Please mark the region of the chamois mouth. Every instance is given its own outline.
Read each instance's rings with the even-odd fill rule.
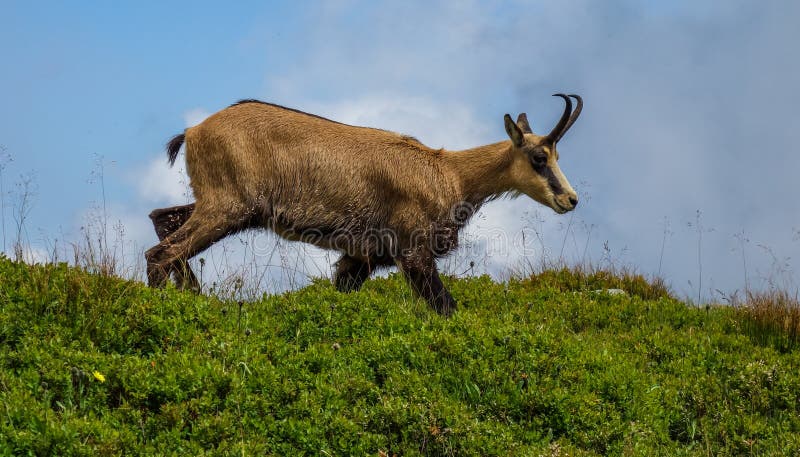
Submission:
[[[559,214],[563,214],[568,212],[575,208],[571,208],[561,205],[555,197],[552,199],[553,203],[552,208]]]

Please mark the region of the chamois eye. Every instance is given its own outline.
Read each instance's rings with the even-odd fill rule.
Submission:
[[[532,156],[532,161],[533,165],[538,167],[545,166],[547,163],[548,158],[547,154],[540,152],[538,153],[534,153]]]

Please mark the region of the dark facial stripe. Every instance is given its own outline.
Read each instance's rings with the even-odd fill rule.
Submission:
[[[534,166],[534,170],[539,174],[546,179],[552,191],[555,195],[559,195],[565,193],[559,181],[550,166],[546,165],[542,167],[538,167]]]

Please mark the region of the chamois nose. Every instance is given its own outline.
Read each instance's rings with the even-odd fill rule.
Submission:
[[[573,207],[576,207],[578,203],[578,199],[577,196],[570,196],[569,198],[569,202],[571,203]]]

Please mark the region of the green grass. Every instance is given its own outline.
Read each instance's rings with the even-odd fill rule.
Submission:
[[[797,455],[800,449],[800,359],[796,352],[776,349],[747,335],[734,308],[695,308],[669,297],[665,289],[634,275],[592,274],[563,270],[498,285],[487,277],[445,280],[461,306],[454,318],[443,320],[414,298],[399,276],[368,281],[361,292],[345,295],[337,292],[324,280],[298,291],[243,304],[172,290],[151,290],[140,284],[87,273],[63,265],[31,266],[0,260],[0,455],[338,455],[648,455]],[[631,296],[606,295],[591,290],[618,286],[631,292]]]

